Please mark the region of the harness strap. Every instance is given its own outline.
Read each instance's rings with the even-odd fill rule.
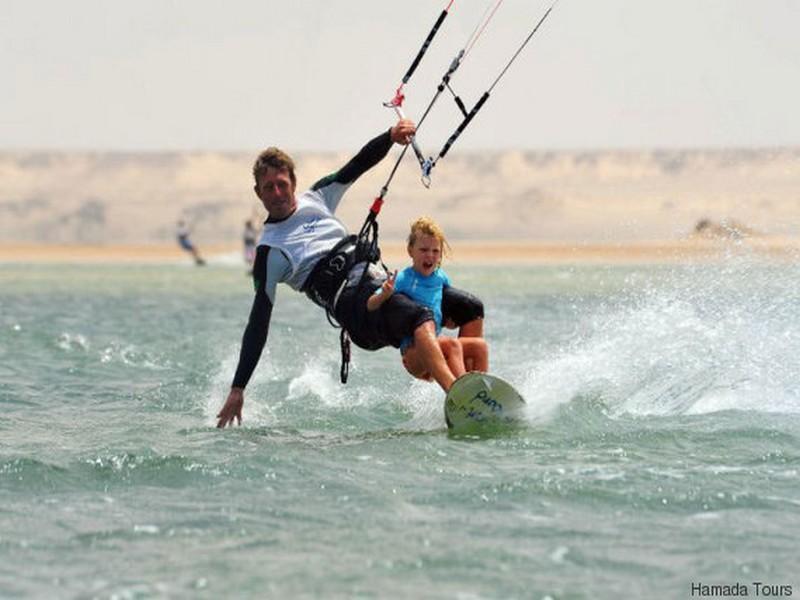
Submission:
[[[343,327],[340,332],[340,345],[341,353],[340,376],[341,383],[346,384],[348,379],[351,354],[351,344],[348,332]]]
[[[332,317],[335,307],[335,302],[342,288],[346,282],[348,274],[355,262],[357,236],[350,235],[340,241],[323,257],[318,261],[305,281],[301,290],[316,304],[326,309],[329,321],[333,324]]]
[[[369,270],[369,264],[380,264],[388,272],[387,266],[380,261],[380,249],[378,245],[378,224],[376,220],[382,201],[379,197],[373,205],[372,209],[359,234],[346,237],[317,262],[303,286],[302,290],[312,301],[325,309],[328,321],[334,328],[340,328],[340,344],[341,354],[340,377],[342,384],[347,382],[351,357],[351,342],[349,334],[336,320],[335,311],[339,299],[347,284],[349,273],[355,265],[365,263],[363,271],[356,285],[356,294],[360,294]]]
[[[387,274],[389,269],[381,260],[381,254],[378,242],[378,227],[377,216],[383,202],[382,197],[377,197],[357,237],[354,255],[356,265],[364,263],[364,267],[356,286],[355,297],[360,297],[361,291],[367,278],[370,264],[380,264]],[[343,384],[347,383],[351,353],[351,340],[348,332],[342,326],[340,334],[341,364],[340,369],[340,379]],[[358,305],[354,304],[353,311],[358,310]],[[336,301],[339,294],[337,292]]]

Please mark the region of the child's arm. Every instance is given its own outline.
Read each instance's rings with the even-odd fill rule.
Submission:
[[[377,311],[383,303],[391,297],[394,292],[395,281],[397,274],[396,270],[389,274],[387,279],[382,286],[381,293],[374,294],[367,299],[367,307],[368,311]]]

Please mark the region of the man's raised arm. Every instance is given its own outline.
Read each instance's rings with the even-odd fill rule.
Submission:
[[[387,155],[393,143],[405,145],[409,143],[417,129],[412,121],[403,118],[395,126],[372,139],[351,159],[339,170],[319,180],[312,186],[312,190],[319,191],[329,188],[322,193],[326,196],[326,202],[334,211],[346,188],[365,172],[373,167]],[[330,189],[336,187],[331,184],[339,184],[338,190]]]

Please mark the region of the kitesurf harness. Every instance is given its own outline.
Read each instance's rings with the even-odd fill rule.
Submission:
[[[330,321],[334,312],[336,301],[346,282],[349,271],[355,265],[356,243],[356,235],[350,235],[340,241],[322,258],[316,263],[303,285],[302,291],[316,304],[324,308]]]
[[[346,330],[337,323],[335,317],[335,309],[339,298],[346,284],[349,272],[357,263],[366,259],[359,252],[357,241],[358,237],[353,234],[344,238],[333,247],[328,253],[317,262],[303,285],[302,291],[316,304],[325,309],[328,321],[333,326],[341,329],[340,334],[341,361],[340,366],[340,377],[342,384],[347,382],[351,352],[349,336]]]
[[[414,136],[401,152],[379,194],[374,200],[357,236],[350,236],[338,244],[314,269],[308,280],[316,281],[315,274],[319,268],[322,281],[331,280],[322,286],[323,292],[319,298],[309,295],[313,301],[325,307],[330,323],[337,326],[332,318],[336,299],[346,283],[346,274],[350,267],[360,262],[379,263],[381,255],[378,240],[378,217],[391,182],[410,145],[414,152],[421,169],[421,179],[424,187],[430,187],[432,171],[440,159],[444,158],[452,146],[486,102],[495,87],[557,4],[558,0],[554,1],[527,36],[490,86],[469,111],[450,85],[451,78],[462,63],[497,11],[504,0],[492,0],[464,46],[453,59],[437,87],[436,91],[417,124],[417,133],[444,90],[449,90],[464,119],[449,137],[436,157],[425,158]],[[400,118],[405,118],[402,107],[405,96],[403,90],[424,56],[455,0],[449,0],[425,39],[391,100],[383,105],[394,110]],[[342,383],[346,383],[349,370],[350,340],[347,332],[343,327],[340,334],[340,342],[342,358],[340,376]],[[368,269],[365,268],[358,283],[359,289],[364,282]],[[339,264],[346,266],[344,276],[340,278]],[[386,266],[381,262],[384,270],[388,273]],[[336,289],[332,296],[329,291]]]
[[[340,329],[341,364],[340,369],[340,377],[342,384],[347,382],[351,352],[349,333],[336,322],[335,313],[337,303],[348,281],[348,275],[355,265],[362,263],[380,263],[380,251],[377,245],[378,224],[374,219],[368,227],[368,234],[363,227],[360,234],[347,236],[341,240],[323,257],[317,262],[303,285],[302,291],[316,304],[325,309],[327,319],[332,326]],[[368,270],[365,267],[357,284],[359,290],[362,286]],[[386,266],[381,262],[383,269],[387,271]]]

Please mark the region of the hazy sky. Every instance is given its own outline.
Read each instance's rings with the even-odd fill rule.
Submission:
[[[252,150],[275,144],[291,150],[352,150],[395,119],[384,107],[446,0],[147,0],[0,0],[0,149],[163,150]],[[561,0],[455,148],[528,148],[532,149],[763,146],[800,145],[800,0]],[[481,95],[550,3],[542,0],[506,0],[452,82],[469,105]],[[418,118],[447,66],[484,12],[487,0],[456,0],[434,44],[407,89],[407,114]],[[442,97],[418,136],[426,151],[438,148],[459,120],[450,95]]]

